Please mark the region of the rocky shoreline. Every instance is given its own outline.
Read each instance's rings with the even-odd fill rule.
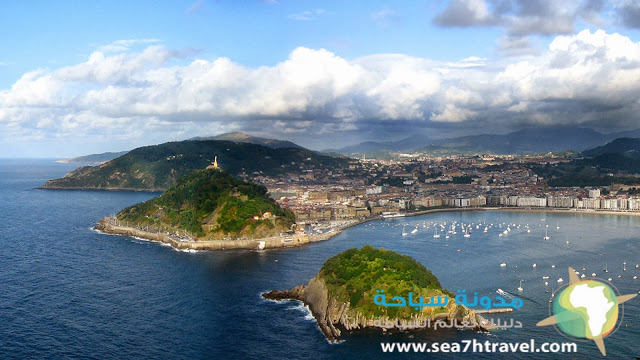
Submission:
[[[425,329],[418,324],[430,323],[440,320],[447,322],[455,321],[459,323],[468,322],[476,325],[468,328],[477,331],[488,331],[482,324],[487,321],[479,315],[465,307],[456,305],[452,300],[447,306],[448,312],[434,315],[421,314],[413,317],[407,321],[385,317],[373,319],[363,316],[360,312],[351,308],[349,303],[339,301],[330,295],[324,280],[316,276],[310,280],[307,285],[298,285],[292,289],[283,291],[275,290],[261,294],[263,298],[276,301],[285,300],[298,300],[308,306],[321,330],[329,342],[333,343],[339,341],[343,331],[349,332],[366,329],[379,329],[383,331],[415,331]],[[460,308],[466,309],[462,312]],[[390,324],[384,326],[381,324]]]
[[[233,249],[258,250],[284,248],[300,246],[310,243],[326,240],[340,233],[342,229],[327,233],[315,235],[297,235],[289,237],[274,237],[258,239],[218,240],[199,241],[182,239],[176,236],[164,233],[160,233],[145,231],[137,228],[113,224],[108,218],[102,218],[93,229],[106,234],[118,235],[134,237],[167,244],[178,250],[228,250]]]

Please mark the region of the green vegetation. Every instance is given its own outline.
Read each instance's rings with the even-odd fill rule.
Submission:
[[[547,164],[544,166],[533,166],[532,169],[538,176],[545,178],[550,186],[557,187],[607,186],[615,183],[631,185],[639,183],[640,179],[629,174],[640,173],[640,160],[634,159],[620,154],[608,153],[609,154],[598,155],[593,158],[583,159],[576,159],[566,163],[553,165]]]
[[[42,188],[77,188],[110,189],[163,190],[175,184],[177,179],[194,171],[204,168],[213,162],[214,156],[218,156],[218,161],[221,168],[233,175],[239,176],[244,174],[248,177],[263,176],[275,176],[289,174],[303,174],[304,170],[315,169],[345,169],[349,167],[349,160],[344,158],[336,158],[324,155],[302,148],[271,148],[263,145],[215,140],[192,141],[188,140],[138,148],[100,166],[88,166],[79,168],[62,178],[48,181]]]
[[[194,236],[210,238],[263,236],[272,236],[289,229],[296,219],[291,211],[283,209],[268,196],[265,187],[238,179],[221,170],[214,169],[198,170],[177,180],[177,183],[158,197],[126,208],[116,215],[121,221],[141,227],[149,227],[153,229],[173,232],[185,230]],[[272,213],[271,217],[262,217],[265,212]],[[258,216],[258,220],[253,219]]]
[[[327,260],[323,266],[319,275],[326,283],[330,294],[341,301],[349,301],[351,308],[360,311],[363,315],[379,317],[385,315],[390,317],[407,318],[420,311],[410,307],[385,307],[374,304],[373,298],[377,290],[383,290],[389,300],[392,296],[400,296],[407,297],[409,292],[413,292],[414,298],[446,295],[450,297],[449,302],[453,302],[453,294],[442,288],[437,278],[424,266],[412,258],[389,250],[379,249],[367,245],[359,249],[354,248],[345,251]],[[435,313],[446,311],[443,307],[426,309],[435,309]]]
[[[123,155],[129,151],[123,151],[121,152],[108,152],[97,154],[93,154],[82,156],[76,157],[69,159],[62,161],[68,163],[101,163],[109,161]]]

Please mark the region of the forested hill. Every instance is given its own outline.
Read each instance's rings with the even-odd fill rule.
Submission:
[[[249,178],[260,175],[271,176],[287,174],[302,174],[305,169],[338,169],[348,167],[349,163],[347,159],[328,156],[303,148],[273,148],[256,144],[215,140],[205,140],[199,141],[187,140],[137,148],[126,154],[101,165],[80,167],[61,178],[48,181],[42,188],[67,189],[93,189],[162,191],[175,184],[177,179],[194,171],[203,169],[212,162],[217,155],[220,168],[233,175],[247,174]]]
[[[164,232],[179,233],[186,231],[192,236],[213,239],[247,237],[265,237],[274,236],[290,229],[291,225],[295,223],[295,217],[293,213],[280,207],[273,199],[269,198],[265,187],[238,179],[219,169],[205,169],[193,172],[179,179],[176,184],[156,198],[126,208],[117,215],[118,219],[128,225],[140,228],[160,229]]]

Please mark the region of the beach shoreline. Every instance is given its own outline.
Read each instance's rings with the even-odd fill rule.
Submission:
[[[336,227],[322,234],[298,234],[290,236],[279,236],[257,239],[213,240],[200,241],[188,240],[183,240],[173,235],[146,231],[133,227],[118,225],[111,222],[107,217],[100,220],[94,229],[106,234],[128,236],[167,244],[178,250],[186,251],[193,250],[199,251],[212,250],[231,250],[235,249],[248,250],[261,250],[300,247],[311,243],[329,240],[346,229],[372,221],[385,219],[381,217],[377,216],[358,220],[354,220],[344,225]],[[475,208],[446,208],[432,209],[408,213],[404,213],[402,217],[394,218],[399,219],[439,213],[450,212],[485,211],[555,213],[605,215],[617,215],[640,216],[640,212],[624,211],[589,210],[559,208],[528,208],[479,207]]]

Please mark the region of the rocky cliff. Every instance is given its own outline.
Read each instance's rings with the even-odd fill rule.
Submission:
[[[339,341],[342,331],[351,331],[368,328],[377,328],[383,331],[401,331],[425,329],[418,324],[429,322],[434,322],[438,320],[462,322],[466,321],[478,324],[471,329],[478,330],[487,330],[480,325],[483,319],[463,306],[457,305],[453,299],[447,304],[445,313],[432,314],[425,312],[413,315],[408,319],[392,318],[384,315],[380,317],[366,316],[356,309],[352,308],[349,302],[340,301],[330,294],[326,283],[319,275],[310,280],[307,285],[299,285],[290,290],[282,291],[276,290],[261,294],[264,298],[272,300],[280,300],[291,299],[301,301],[308,306],[326,338],[331,342]]]

